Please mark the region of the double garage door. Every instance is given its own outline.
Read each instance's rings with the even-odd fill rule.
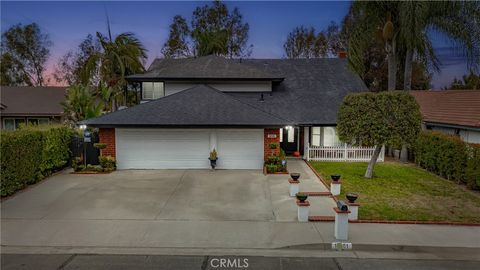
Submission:
[[[210,150],[215,148],[218,154],[217,169],[261,169],[263,165],[263,129],[116,129],[116,156],[119,169],[201,169],[210,168],[210,163],[208,159]]]

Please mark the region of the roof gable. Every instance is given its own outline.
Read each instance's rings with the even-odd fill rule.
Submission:
[[[93,126],[187,126],[191,127],[212,126],[282,126],[290,123],[286,120],[282,119],[238,100],[209,86],[203,85],[197,85],[197,86],[180,92],[129,108],[84,121],[82,123]]]

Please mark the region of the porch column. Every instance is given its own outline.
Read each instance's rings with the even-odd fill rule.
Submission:
[[[309,137],[310,139],[310,128],[308,127],[304,127],[304,152],[303,159],[308,160],[308,154],[309,156],[308,149],[308,148],[310,144]]]

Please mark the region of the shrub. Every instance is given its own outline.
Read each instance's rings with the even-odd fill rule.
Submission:
[[[471,189],[480,189],[480,144],[474,144],[476,145],[471,145],[469,149],[469,158],[467,162],[466,173],[466,179],[467,187]]]
[[[442,177],[462,183],[466,183],[469,188],[475,189],[479,189],[479,179],[480,160],[479,147],[474,145],[469,145],[456,136],[447,135],[439,132],[431,131],[423,131],[419,136],[414,146],[415,156],[415,162],[420,166]]]
[[[280,161],[280,158],[278,156],[272,155],[273,156],[268,156],[266,162],[266,164],[274,165],[278,165]]]
[[[99,159],[100,166],[105,170],[103,171],[112,171],[116,169],[116,162],[115,158],[114,158],[110,156],[100,156]]]
[[[73,170],[76,172],[80,171],[81,170],[83,169],[81,168],[79,168],[83,165],[83,161],[81,157],[77,157],[73,158],[71,163],[72,165]]]
[[[1,181],[2,187],[1,192],[1,196],[7,196],[26,186],[37,182],[50,173],[63,167],[67,164],[70,157],[69,145],[71,133],[67,128],[58,126],[40,126],[38,127],[26,127],[13,131],[2,131],[0,136],[1,166]]]
[[[270,149],[274,149],[278,148],[278,143],[270,143],[269,146]]]
[[[93,146],[97,149],[102,150],[100,149],[105,149],[107,146],[107,144],[103,143],[94,143]]]
[[[267,173],[273,173],[277,172],[277,167],[279,167],[275,164],[268,164],[267,163],[266,168]]]

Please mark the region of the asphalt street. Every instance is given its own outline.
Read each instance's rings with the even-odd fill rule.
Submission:
[[[293,269],[311,270],[336,270],[387,269],[392,270],[399,269],[420,270],[433,269],[437,270],[450,269],[475,270],[480,269],[480,261],[414,260],[384,259],[327,258],[266,257],[203,256],[171,256],[157,255],[153,256],[147,255],[89,255],[53,254],[49,255],[15,254],[1,254],[1,270],[8,270],[20,269],[25,270],[55,270],[60,269],[71,270],[75,269],[96,270],[161,270],[166,269],[184,270],[197,269],[201,270],[208,269],[243,269],[254,270],[258,269],[267,270],[288,270]]]

